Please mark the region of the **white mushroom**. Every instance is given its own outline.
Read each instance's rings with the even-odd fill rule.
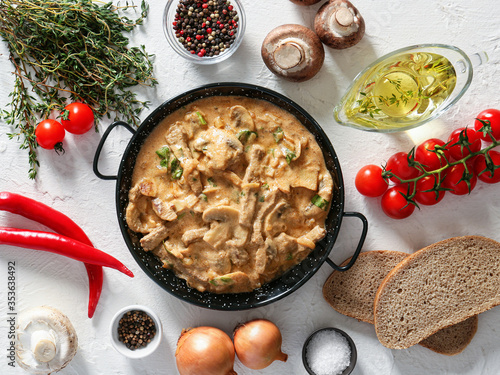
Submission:
[[[223,246],[227,240],[227,245],[232,246],[240,247],[244,245],[248,238],[248,230],[240,225],[239,224],[239,219],[240,211],[230,206],[218,206],[207,209],[203,214],[203,220],[206,222],[212,222],[210,229],[203,237],[204,241],[209,243],[216,248]]]
[[[230,108],[230,119],[232,120],[233,124],[236,129],[244,129],[252,131],[255,131],[255,125],[253,119],[250,114],[246,108],[240,105],[236,105]]]
[[[76,332],[68,317],[56,309],[46,306],[42,306],[23,311],[18,315],[17,334],[16,357],[17,362],[21,368],[33,374],[47,374],[59,371],[65,367],[73,358],[76,354],[78,343]]]
[[[319,9],[315,17],[314,24],[315,30],[321,41],[329,47],[337,49],[342,49],[350,47],[358,43],[363,37],[365,30],[365,24],[364,20],[357,9],[352,3],[347,0],[330,0]]]
[[[282,219],[281,221],[281,216],[283,212],[289,205],[286,201],[280,201],[264,219],[264,231],[267,237],[271,238],[280,233],[286,231],[287,227],[286,223]]]
[[[203,214],[203,220],[206,222],[215,221],[222,222],[226,222],[235,225],[238,221],[239,214],[239,210],[236,209],[230,206],[219,206],[217,207],[213,207],[206,210]]]

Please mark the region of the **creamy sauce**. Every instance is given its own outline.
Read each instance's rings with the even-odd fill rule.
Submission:
[[[325,235],[324,225],[332,194],[333,180],[325,165],[322,153],[312,134],[291,114],[266,101],[236,96],[203,98],[173,113],[161,122],[147,138],[138,156],[134,170],[126,217],[128,225],[133,231],[144,234],[140,242],[144,250],[153,252],[163,263],[164,267],[172,269],[178,277],[185,279],[189,286],[199,290],[220,293],[237,293],[251,291],[272,280],[304,259]]]

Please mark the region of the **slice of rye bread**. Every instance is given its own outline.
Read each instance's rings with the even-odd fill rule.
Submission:
[[[343,272],[334,271],[326,281],[323,287],[323,294],[325,299],[334,309],[340,313],[374,325],[374,314],[373,309],[375,294],[382,281],[391,270],[410,254],[397,251],[368,251],[360,254],[353,267],[347,271]],[[463,351],[471,341],[476,332],[478,323],[477,314],[462,322],[439,331],[419,343],[421,345],[441,354],[450,355],[455,355]],[[348,264],[349,258],[342,265]]]
[[[431,245],[410,255],[389,272],[382,282],[375,296],[374,311],[375,329],[380,342],[388,348],[401,349],[410,347],[442,329],[463,321],[471,316],[479,314],[500,304],[500,243],[488,238],[477,236],[464,236],[451,238]]]

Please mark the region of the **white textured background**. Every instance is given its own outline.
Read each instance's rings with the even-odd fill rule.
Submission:
[[[481,110],[492,107],[500,108],[499,82],[500,3],[496,0],[426,0],[412,1],[390,0],[354,0],[366,22],[366,36],[356,47],[340,51],[327,49],[324,67],[314,79],[300,84],[286,82],[272,75],[263,64],[260,55],[260,46],[268,31],[281,24],[296,22],[310,27],[319,5],[301,8],[286,0],[242,0],[247,14],[247,28],[243,43],[231,58],[217,66],[198,66],[187,63],[175,54],[164,38],[161,24],[164,1],[149,0],[151,12],[144,26],[133,35],[132,44],[145,44],[148,52],[156,55],[155,67],[159,85],[155,90],[141,91],[141,97],[150,99],[152,109],[173,96],[203,84],[221,81],[236,81],[262,85],[288,96],[306,109],[323,127],[330,138],[341,163],[346,193],[345,210],[363,212],[369,220],[369,229],[364,250],[386,249],[412,252],[431,243],[453,236],[479,234],[500,241],[500,185],[488,185],[480,182],[470,196],[460,197],[448,195],[438,206],[423,209],[406,220],[396,221],[385,217],[379,207],[379,199],[365,199],[355,191],[353,182],[357,169],[366,164],[380,164],[396,151],[407,151],[415,144],[432,137],[446,138],[454,128],[473,124],[473,119]],[[71,319],[79,335],[79,351],[73,361],[61,374],[177,374],[174,357],[176,342],[182,328],[201,325],[217,326],[230,334],[237,323],[262,316],[273,321],[282,329],[284,339],[283,350],[290,355],[287,363],[276,363],[261,372],[244,368],[236,361],[235,369],[240,375],[263,374],[305,374],[301,360],[302,345],[307,336],[317,328],[333,326],[346,330],[353,338],[358,348],[358,364],[352,375],[467,374],[498,374],[500,370],[500,337],[497,331],[500,319],[500,307],[480,315],[478,333],[464,353],[454,357],[441,356],[419,346],[400,351],[387,349],[378,343],[372,326],[338,314],[322,299],[321,288],[331,269],[326,263],[307,284],[285,299],[265,307],[241,312],[216,312],[186,304],[161,289],[142,272],[129,253],[121,236],[115,213],[115,183],[100,180],[92,173],[92,158],[101,133],[65,137],[66,154],[62,156],[40,149],[39,155],[41,167],[36,181],[28,180],[27,152],[19,150],[19,144],[7,138],[8,127],[1,123],[0,140],[0,190],[20,193],[39,200],[69,215],[85,230],[95,245],[120,259],[132,269],[136,276],[132,279],[106,268],[103,293],[94,318],[87,319],[87,277],[84,267],[77,262],[55,255],[4,246],[0,248],[0,374],[22,374],[22,369],[7,367],[7,261],[15,261],[17,266],[17,311],[44,304],[58,308]],[[439,43],[456,45],[468,53],[484,50],[490,55],[490,63],[478,68],[471,87],[458,104],[438,120],[412,131],[392,135],[367,133],[339,126],[332,120],[332,110],[357,72],[375,59],[395,49],[418,43]],[[108,326],[117,309],[130,304],[146,304],[160,315],[165,333],[160,349],[150,357],[140,360],[127,360],[111,348]],[[345,219],[331,258],[340,262],[350,255],[359,238],[360,226],[357,219]],[[101,170],[114,174],[130,136],[127,131],[117,131],[108,141]],[[0,42],[0,108],[5,108],[13,81],[6,46]],[[0,212],[0,225],[44,230],[42,226],[17,216]],[[102,123],[102,130],[110,123]]]

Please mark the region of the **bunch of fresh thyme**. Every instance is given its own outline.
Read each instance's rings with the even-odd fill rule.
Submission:
[[[67,100],[84,102],[94,110],[96,122],[104,116],[118,118],[137,125],[141,110],[149,105],[147,101],[141,101],[129,89],[137,85],[154,86],[157,82],[153,76],[152,55],[147,54],[144,47],[128,47],[129,39],[123,34],[133,30],[137,25],[141,25],[148,12],[148,5],[142,0],[140,14],[135,21],[118,12],[137,7],[128,3],[123,6],[115,6],[110,2],[99,6],[90,0],[0,0],[0,35],[8,45],[15,78],[14,89],[10,95],[11,103],[10,110],[2,110],[2,117],[15,131],[7,135],[11,138],[22,139],[21,149],[29,149],[29,178],[35,178],[39,164],[36,152],[35,126],[40,120],[49,116],[52,111],[62,111]]]
[[[425,165],[415,160],[415,147],[410,150],[407,157],[408,165],[419,170],[419,175],[414,178],[405,180],[394,174],[383,165],[382,177],[388,181],[392,177],[398,179],[400,184],[408,184],[407,193],[403,195],[408,203],[419,207],[414,198],[417,192],[416,185],[417,181],[427,176],[435,176],[434,186],[430,189],[423,192],[434,192],[438,200],[439,192],[450,190],[442,185],[443,180],[442,175],[445,170],[455,165],[461,164],[465,167],[461,178],[458,182],[464,181],[467,185],[470,193],[471,189],[471,181],[473,177],[473,172],[468,162],[472,160],[479,155],[484,155],[486,168],[477,174],[489,172],[493,174],[496,170],[500,169],[500,165],[495,165],[488,153],[493,148],[500,145],[500,139],[495,139],[492,133],[490,122],[478,119],[483,125],[479,131],[486,135],[488,134],[492,142],[485,147],[476,152],[471,151],[471,143],[468,138],[465,130],[461,132],[458,141],[454,143],[448,142],[441,146],[436,144],[434,149],[429,151],[436,153],[441,162],[441,167],[434,170],[427,170]],[[455,161],[449,160],[446,156],[445,150],[456,145],[460,146],[462,150],[467,149],[470,153],[461,159]]]

